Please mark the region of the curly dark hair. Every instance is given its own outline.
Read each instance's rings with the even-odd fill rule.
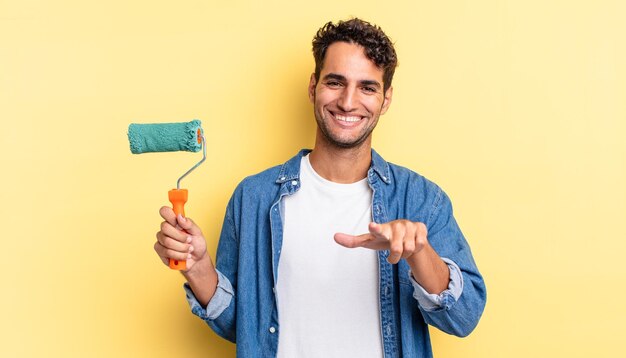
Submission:
[[[331,22],[329,22],[319,29],[312,42],[315,62],[315,78],[318,82],[325,55],[328,48],[332,43],[340,41],[357,44],[363,47],[366,55],[375,65],[383,70],[383,87],[385,92],[390,87],[397,63],[397,57],[393,44],[381,28],[366,21],[356,18],[345,21],[339,21],[336,25]]]

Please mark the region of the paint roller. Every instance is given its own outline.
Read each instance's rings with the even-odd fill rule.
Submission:
[[[201,148],[203,151],[203,158],[179,178],[176,185],[176,189],[169,190],[168,195],[169,201],[172,203],[174,214],[185,216],[184,210],[184,206],[188,198],[188,189],[180,189],[180,182],[184,178],[206,160],[206,145],[203,131],[199,120],[193,120],[189,122],[179,123],[161,123],[139,124],[133,123],[128,126],[128,136],[131,152],[135,154],[154,152],[162,152],[181,151],[198,152]],[[180,260],[175,260],[170,258],[169,267],[176,270],[186,270],[186,261]]]

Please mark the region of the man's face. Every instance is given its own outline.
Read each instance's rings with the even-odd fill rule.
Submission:
[[[323,135],[317,140],[325,140],[328,144],[344,148],[351,148],[356,147],[365,142],[371,143],[371,134],[377,123],[380,115],[386,112],[391,101],[392,91],[391,87],[383,94],[383,70],[379,68],[365,56],[364,50],[360,45],[343,42],[335,42],[328,47],[318,81],[315,80],[315,75],[311,76],[309,87],[309,97],[314,106],[314,111],[318,127],[318,136]]]

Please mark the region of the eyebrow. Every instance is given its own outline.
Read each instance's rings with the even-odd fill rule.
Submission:
[[[334,73],[329,73],[322,78],[325,80],[332,79],[345,82],[347,81],[346,77],[342,75]],[[358,83],[363,86],[371,86],[375,87],[380,88],[382,87],[380,83],[378,81],[372,80],[362,80]]]

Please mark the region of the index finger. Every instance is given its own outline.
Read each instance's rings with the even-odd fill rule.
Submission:
[[[373,235],[368,233],[356,236],[343,233],[336,233],[334,236],[334,240],[339,244],[345,247],[350,248],[363,247],[366,243],[371,241],[374,239]]]

